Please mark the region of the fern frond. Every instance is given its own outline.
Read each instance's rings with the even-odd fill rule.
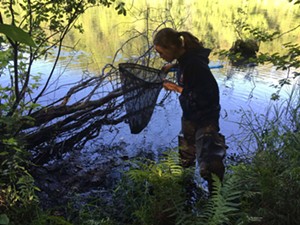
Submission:
[[[228,179],[222,184],[218,177],[213,174],[214,188],[211,196],[204,209],[200,215],[197,221],[196,225],[216,225],[226,223],[228,223],[232,217],[234,217],[239,211],[240,202],[239,201],[242,193],[239,190],[239,183],[237,179],[233,176]]]
[[[183,169],[180,165],[180,161],[178,152],[173,150],[169,150],[164,156],[161,160],[161,163],[169,169],[171,174],[176,175],[181,175],[183,171]]]

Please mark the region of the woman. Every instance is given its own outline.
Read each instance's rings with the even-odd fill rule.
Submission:
[[[202,43],[193,35],[188,32],[178,32],[171,28],[164,28],[156,33],[153,41],[155,50],[160,54],[160,57],[170,63],[177,59],[177,64],[169,64],[162,69],[167,73],[173,66],[178,67],[177,84],[170,81],[165,81],[163,85],[165,89],[175,91],[180,93],[179,101],[183,112],[182,119],[182,128],[183,138],[179,138],[179,150],[182,166],[187,167],[194,166],[196,157],[200,166],[200,174],[208,183],[209,191],[212,192],[212,174],[217,175],[222,182],[225,169],[223,162],[227,146],[225,144],[224,136],[219,133],[219,115],[220,111],[219,96],[219,89],[217,83],[208,66],[210,50],[203,47]]]

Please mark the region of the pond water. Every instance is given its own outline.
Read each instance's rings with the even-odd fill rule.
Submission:
[[[78,43],[78,47],[90,53],[87,57],[81,57],[77,66],[83,70],[87,65],[93,71],[99,71],[101,65],[116,57],[115,63],[122,62],[122,60],[131,59],[133,55],[141,55],[149,46],[148,40],[152,41],[152,32],[164,23],[168,26],[174,26],[181,30],[188,30],[204,41],[205,45],[215,51],[222,49],[229,49],[234,41],[241,35],[245,38],[251,37],[247,32],[243,33],[238,24],[245,23],[253,27],[259,27],[262,31],[271,33],[275,31],[284,32],[296,26],[298,8],[283,0],[247,1],[240,0],[234,1],[207,0],[201,1],[192,0],[187,2],[181,0],[147,1],[149,0],[128,2],[128,13],[126,17],[116,16],[114,10],[92,9],[79,20],[83,23],[85,32],[80,36],[73,34],[71,40],[75,41],[80,39],[85,41]],[[241,140],[238,135],[243,131],[239,127],[243,110],[250,110],[256,113],[265,114],[272,103],[278,104],[285,99],[290,91],[290,87],[285,87],[280,91],[281,99],[277,102],[271,101],[271,95],[278,90],[270,85],[278,85],[278,81],[288,76],[287,71],[278,71],[270,65],[263,65],[241,69],[232,68],[227,62],[221,62],[211,54],[211,64],[221,64],[225,66],[220,69],[213,69],[213,73],[219,84],[222,109],[220,121],[221,131],[227,138],[227,142],[229,146],[228,153],[236,152],[237,141]],[[92,143],[107,143],[112,145],[122,142],[129,152],[123,153],[132,156],[147,152],[159,152],[167,147],[177,147],[177,136],[180,130],[181,111],[177,94],[171,93],[163,103],[157,105],[148,126],[139,134],[131,134],[127,124],[120,124],[114,127],[110,127],[107,132],[101,134],[98,140]],[[296,30],[273,40],[273,42],[260,43],[260,52],[283,52],[282,44],[288,41],[299,42],[300,38],[299,31]],[[163,89],[158,99],[159,103],[166,93]],[[114,55],[122,44],[121,54]],[[125,45],[123,45],[130,37],[135,37]],[[106,40],[114,40],[113,43]]]
[[[47,196],[57,196],[57,187],[60,187],[61,193],[60,197],[52,199],[55,204],[62,205],[61,201],[70,195],[70,190],[79,190],[82,196],[96,195],[101,199],[110,199],[111,193],[118,181],[122,176],[123,172],[129,169],[130,163],[124,160],[139,157],[151,159],[157,159],[164,152],[170,148],[177,148],[177,136],[180,130],[181,109],[179,103],[177,93],[172,93],[165,99],[167,92],[163,89],[160,93],[158,101],[151,119],[147,127],[140,134],[131,134],[128,124],[123,123],[113,126],[103,128],[99,136],[93,140],[89,142],[87,146],[79,152],[75,151],[66,154],[61,160],[57,160],[44,166],[51,169],[39,173],[39,184],[42,190],[46,190]],[[292,86],[285,86],[279,93],[281,97],[278,101],[270,101],[271,95],[278,90],[270,85],[277,85],[279,80],[287,77],[287,71],[277,71],[274,67],[265,65],[241,69],[233,68],[224,62],[211,62],[211,64],[224,65],[224,68],[212,69],[212,71],[217,80],[220,90],[220,95],[222,108],[220,122],[221,131],[226,137],[227,143],[229,147],[227,154],[229,156],[236,153],[241,153],[240,149],[237,148],[239,144],[245,137],[242,133],[243,129],[238,128],[244,111],[250,110],[253,113],[266,114],[271,105],[277,104],[281,105],[291,92]],[[58,74],[63,71],[62,82],[65,83],[72,82],[81,78],[82,68],[65,69],[66,64],[61,64],[57,69]],[[35,66],[35,71],[46,70],[48,62],[41,62]],[[195,169],[195,179],[206,188],[205,184]],[[293,80],[293,84],[299,88],[300,83],[299,80]],[[61,95],[61,92],[57,92],[50,98]],[[64,92],[68,90],[61,89]],[[50,173],[47,171],[55,171]],[[55,190],[52,194],[51,190]]]
[[[220,125],[221,131],[226,137],[229,147],[228,154],[232,154],[237,153],[237,148],[238,142],[245,138],[241,134],[244,130],[240,128],[241,118],[244,114],[243,112],[250,111],[254,114],[266,114],[272,105],[282,105],[284,101],[288,98],[294,85],[299,85],[299,80],[292,80],[292,85],[287,85],[282,88],[279,93],[277,88],[274,87],[280,80],[291,76],[291,72],[276,70],[272,65],[264,65],[240,68],[233,67],[225,62],[216,61],[209,65],[223,65],[223,68],[215,68],[211,70],[217,80],[220,90],[221,110]],[[165,97],[167,92],[163,89],[160,93],[153,115],[148,125],[143,131],[138,134],[131,134],[128,124],[124,123],[109,127],[104,127],[98,138],[90,142],[82,152],[82,157],[94,161],[108,152],[101,152],[102,146],[121,146],[114,154],[126,155],[130,158],[139,155],[151,154],[156,156],[168,148],[177,148],[177,138],[181,124],[180,120],[181,116],[181,110],[178,99],[178,94],[173,92]],[[83,68],[72,68],[66,69],[67,64],[62,62],[57,69],[57,73],[62,75],[60,83],[69,83],[81,78]],[[34,70],[38,71],[47,69],[47,62],[42,62],[37,64]],[[49,100],[61,95],[69,89],[61,89],[60,92],[55,92],[49,96]],[[273,93],[278,93],[281,97],[276,101],[270,99]],[[164,100],[161,104],[162,98]]]
[[[287,77],[286,71],[277,71],[273,68],[269,66],[260,66],[239,70],[226,66],[221,69],[213,69],[213,73],[216,78],[219,85],[222,110],[221,111],[220,123],[221,131],[227,138],[227,142],[230,147],[228,151],[231,153],[236,153],[236,139],[242,131],[238,128],[241,121],[242,111],[250,111],[254,114],[266,114],[272,105],[280,105],[288,97],[292,87],[284,87],[280,93],[280,100],[276,101],[271,100],[271,95],[278,90],[270,85],[277,85],[279,80]],[[168,98],[164,100],[163,104],[158,104],[155,109],[151,119],[147,127],[140,134],[131,134],[127,124],[121,124],[117,127],[115,127],[108,133],[101,135],[101,139],[107,143],[122,142],[127,145],[128,149],[131,149],[132,154],[137,154],[137,151],[158,151],[167,147],[177,147],[177,136],[180,130],[181,109],[179,103],[177,93],[171,93]],[[162,89],[158,103],[165,96],[166,91]]]
[[[149,43],[152,39],[152,33],[163,24],[167,26],[174,26],[181,30],[188,30],[204,41],[205,45],[215,51],[223,49],[228,49],[241,33],[237,34],[237,30],[242,28],[237,27],[240,22],[248,24],[252,27],[259,27],[264,32],[273,32],[278,31],[286,34],[276,38],[271,42],[261,43],[260,52],[283,52],[282,44],[287,42],[300,43],[299,29],[292,32],[287,32],[298,25],[297,20],[299,13],[299,8],[285,0],[246,1],[242,0],[233,1],[209,0],[198,1],[192,0],[187,3],[181,0],[145,1],[126,1],[128,12],[126,17],[120,16],[111,8],[96,7],[91,9],[77,21],[83,25],[84,33],[80,34],[72,31],[67,37],[65,45],[75,49],[75,55],[65,51],[60,58],[55,77],[61,78],[51,83],[48,91],[53,93],[39,103],[45,104],[62,96],[62,92],[52,92],[60,86],[60,91],[67,91],[68,87],[62,85],[80,79],[83,73],[87,70],[96,75],[101,71],[104,65],[111,62],[115,57],[115,64],[124,61],[142,53],[149,48]],[[241,69],[232,68],[227,62],[221,62],[212,55],[211,64],[223,64],[223,68],[213,69],[213,73],[219,83],[222,110],[220,119],[221,131],[226,137],[229,145],[229,153],[234,153],[236,149],[236,139],[241,131],[239,127],[243,110],[249,110],[263,115],[272,103],[280,104],[289,95],[290,87],[285,87],[280,91],[281,100],[276,102],[270,100],[272,94],[278,90],[270,85],[277,85],[279,80],[292,74],[285,71],[277,71],[273,66],[263,65]],[[117,143],[122,143],[128,152],[122,153],[132,157],[140,152],[158,152],[162,149],[177,146],[177,136],[180,130],[180,123],[181,111],[176,93],[171,93],[163,103],[156,106],[154,113],[148,126],[139,134],[131,134],[128,125],[124,123],[111,127],[105,128],[98,138],[90,143],[91,149],[98,149],[93,146],[105,144],[113,146]],[[51,58],[46,60],[37,62],[32,71],[32,75],[42,73],[44,78],[51,71],[53,62]],[[165,90],[161,90],[158,102],[166,95]],[[249,37],[249,33],[243,33],[245,39]],[[122,47],[121,54],[114,55]],[[98,151],[94,156],[101,155]],[[130,37],[136,37],[129,42]],[[127,46],[122,45],[127,41]]]

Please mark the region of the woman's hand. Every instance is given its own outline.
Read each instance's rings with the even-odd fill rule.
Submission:
[[[179,93],[181,93],[183,89],[183,88],[173,82],[166,80],[164,80],[163,85],[163,86],[166,90],[175,91]]]

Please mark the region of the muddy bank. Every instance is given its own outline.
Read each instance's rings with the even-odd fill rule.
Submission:
[[[103,145],[93,149],[87,149],[70,153],[59,159],[53,160],[52,162],[41,167],[35,168],[32,173],[40,190],[38,193],[41,205],[45,209],[50,209],[55,208],[58,210],[62,210],[69,203],[82,204],[90,198],[99,198],[108,203],[111,199],[113,191],[118,183],[123,173],[129,169],[131,160],[143,158],[154,160],[156,160],[163,151],[162,148],[160,153],[152,151],[145,151],[145,148],[138,149],[134,154],[128,154],[125,143],[120,143],[113,146],[107,146]]]

